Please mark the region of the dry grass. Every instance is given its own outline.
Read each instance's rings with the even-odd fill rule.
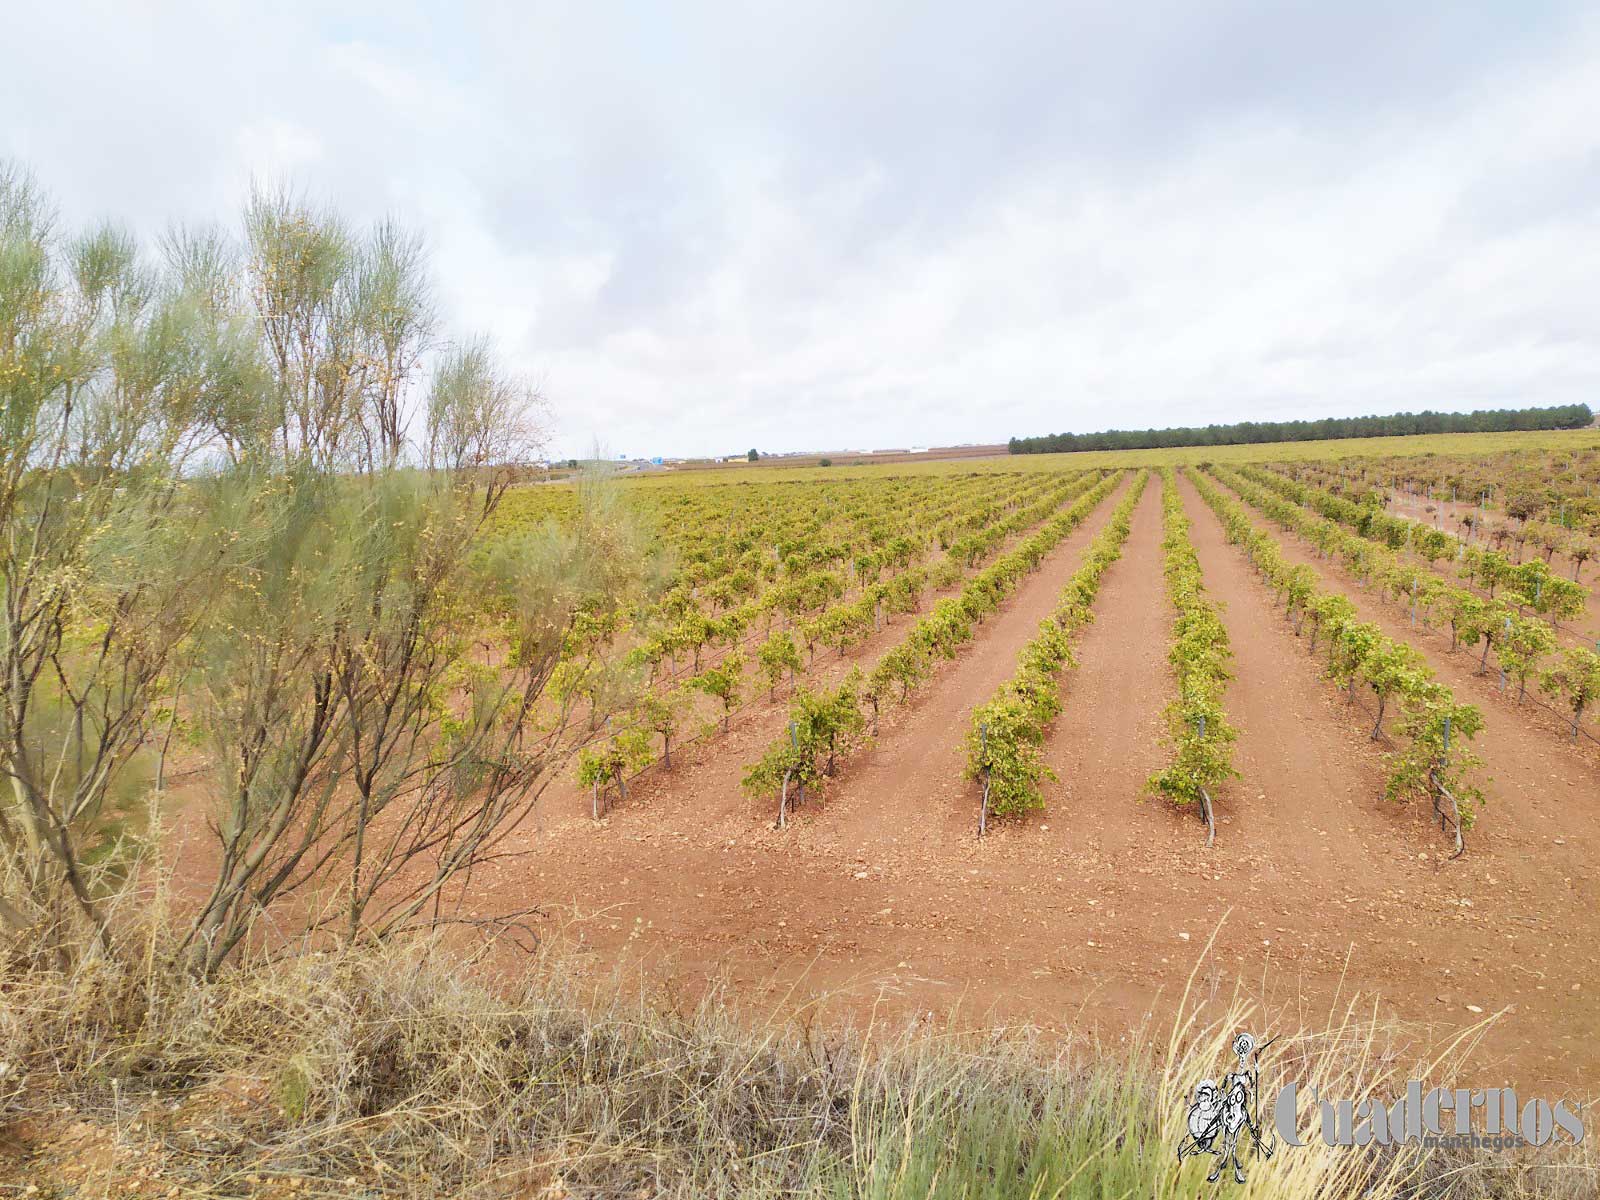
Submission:
[[[1205,1163],[1174,1158],[1194,1083],[1220,1074],[1233,1031],[1267,1019],[1241,1002],[1188,1006],[1173,1028],[1135,1040],[1136,1050],[1109,1057],[1088,1041],[1046,1045],[1028,1029],[973,1031],[873,1027],[821,1031],[801,1016],[786,1024],[747,1024],[716,994],[682,1010],[616,986],[586,984],[554,958],[539,957],[516,984],[499,984],[436,941],[250,962],[208,983],[157,968],[159,938],[148,939],[142,959],[90,961],[69,974],[18,965],[5,973],[0,1001],[0,1100],[13,1188],[35,1185],[34,1195],[503,1197],[610,1196],[1020,1197],[1193,1196],[1204,1188]],[[1237,1196],[1594,1196],[1596,1164],[1587,1146],[1534,1160],[1499,1154],[1464,1160],[1282,1146],[1269,1162],[1245,1156],[1250,1182]],[[1289,1033],[1274,1048],[1263,1096],[1291,1078],[1349,1099],[1397,1094],[1412,1069],[1448,1081],[1448,1063],[1416,1064],[1395,1053],[1379,1024],[1347,1009],[1314,1033]]]

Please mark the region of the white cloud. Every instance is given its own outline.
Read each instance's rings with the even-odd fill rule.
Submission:
[[[1103,9],[855,6],[502,7],[457,14],[401,5],[330,18],[314,7],[276,6],[270,15],[197,10],[31,9],[17,22],[24,45],[75,45],[75,55],[24,54],[0,88],[0,151],[27,159],[75,220],[116,210],[150,233],[169,217],[228,216],[251,173],[288,173],[360,221],[391,211],[425,230],[450,321],[495,335],[506,358],[542,382],[554,405],[561,449],[582,453],[594,439],[637,453],[995,440],[1058,429],[1594,400],[1600,379],[1590,291],[1600,269],[1600,95],[1597,27],[1557,8],[1431,15],[1379,5],[1294,9],[1219,2],[1106,16]]]

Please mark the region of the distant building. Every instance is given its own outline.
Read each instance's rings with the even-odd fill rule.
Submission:
[[[924,454],[929,452],[929,447],[914,447],[916,446],[910,448],[909,453],[916,454]]]

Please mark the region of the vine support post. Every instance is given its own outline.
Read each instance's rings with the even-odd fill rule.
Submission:
[[[796,762],[798,763],[798,757],[799,753],[797,724],[791,720],[789,724],[789,731],[791,739],[791,745],[795,753]],[[802,777],[797,783],[797,791],[796,800],[799,804],[804,802],[804,782]]]
[[[1439,764],[1439,771],[1435,771],[1433,777],[1437,789],[1441,784],[1439,773],[1448,769],[1449,754],[1451,735],[1451,717],[1447,714],[1444,720],[1441,756]],[[1440,821],[1441,831],[1445,826],[1445,818],[1440,810]],[[1435,801],[1437,810],[1437,795]]]
[[[1460,809],[1457,800],[1443,782],[1442,774],[1448,767],[1452,719],[1447,714],[1444,720],[1441,756],[1436,768],[1430,770],[1430,781],[1433,790],[1435,811],[1439,818],[1441,831],[1453,826],[1455,850],[1451,857],[1458,858],[1464,853],[1464,839],[1462,831]],[[1449,802],[1451,811],[1447,814],[1440,803],[1441,798]]]
[[[987,722],[980,723],[980,757],[983,764],[983,781],[978,826],[978,837],[982,838],[986,832],[988,804],[990,792],[991,771],[987,753]]]

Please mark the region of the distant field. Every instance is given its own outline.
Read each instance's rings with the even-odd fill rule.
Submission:
[[[1090,466],[1182,465],[1203,462],[1255,462],[1422,455],[1482,455],[1517,450],[1578,450],[1600,446],[1600,429],[1591,427],[1586,429],[1473,434],[1469,433],[1344,439],[1204,447],[1199,446],[1125,451],[1096,451],[1054,455],[1007,456],[1014,459],[1037,457],[1056,464],[1069,463]]]
[[[799,465],[727,463],[703,470],[691,466],[633,476],[642,483],[758,481],[848,477],[889,473],[966,473],[974,471],[1055,471],[1104,467],[1173,466],[1206,462],[1240,463],[1437,454],[1481,455],[1513,450],[1575,450],[1600,447],[1600,427],[1580,430],[1405,436],[1204,447],[1199,446],[1121,451],[1094,451],[1057,454],[1010,455],[998,446],[992,455],[943,458],[938,450],[931,457],[898,455],[885,460],[843,459],[824,469],[808,458]]]

